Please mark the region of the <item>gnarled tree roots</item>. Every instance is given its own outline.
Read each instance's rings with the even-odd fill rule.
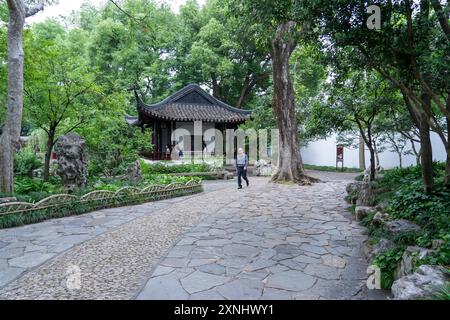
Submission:
[[[314,183],[322,182],[319,179],[306,175],[305,173],[299,171],[294,173],[278,171],[272,177],[270,181],[270,182],[277,183],[294,183],[300,185],[311,185]]]

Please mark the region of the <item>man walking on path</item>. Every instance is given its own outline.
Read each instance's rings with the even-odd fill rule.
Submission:
[[[238,189],[242,189],[242,177],[246,182],[248,188],[249,185],[249,181],[247,177],[247,170],[248,164],[249,162],[248,157],[244,152],[242,148],[239,148],[238,151],[236,159],[236,163],[238,180]]]

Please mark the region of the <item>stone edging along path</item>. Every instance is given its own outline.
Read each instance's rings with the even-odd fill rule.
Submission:
[[[370,298],[364,287],[367,263],[362,257],[361,245],[365,237],[361,233],[363,229],[348,218],[344,200],[345,182],[337,181],[306,187],[267,184],[267,178],[253,178],[249,189],[237,190],[233,182],[221,182],[222,187],[202,194],[137,206],[112,209],[118,217],[115,221],[117,227],[79,244],[26,273],[0,289],[0,299],[106,299],[155,298],[228,299],[233,298],[266,299],[291,299],[295,298],[330,299],[337,298],[356,299]],[[91,222],[98,221],[91,227],[98,232],[108,224],[110,218],[102,211],[89,214]],[[76,229],[78,216],[61,219],[61,224],[50,228],[72,227]],[[79,270],[79,287],[69,286],[68,271]],[[135,215],[128,222],[124,221],[128,215]],[[36,233],[30,235],[30,242],[36,237]]]

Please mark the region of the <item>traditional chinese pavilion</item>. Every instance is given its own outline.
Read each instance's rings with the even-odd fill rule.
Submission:
[[[209,129],[216,129],[222,132],[225,138],[225,129],[236,129],[238,125],[243,123],[250,117],[251,111],[233,107],[217,99],[205,91],[199,86],[195,84],[190,84],[158,103],[152,104],[145,104],[137,92],[135,94],[137,105],[138,116],[126,116],[126,121],[131,125],[141,127],[143,131],[146,128],[152,128],[152,144],[154,145],[153,152],[150,157],[154,160],[170,159],[170,154],[167,149],[172,149],[175,145],[182,150],[185,155],[191,152],[207,152],[211,154],[216,153],[214,139],[215,138],[205,137],[205,131]],[[198,125],[201,121],[202,131],[201,146],[195,146],[194,139],[194,124]],[[184,135],[177,137],[171,134],[177,129],[183,129]],[[185,142],[190,138],[190,143],[183,143],[183,138]]]

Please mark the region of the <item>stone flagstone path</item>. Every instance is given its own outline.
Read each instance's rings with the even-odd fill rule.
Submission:
[[[385,298],[381,292],[366,290],[365,285],[367,264],[362,253],[363,229],[353,221],[344,201],[345,186],[353,174],[314,173],[325,182],[306,187],[268,184],[266,178],[252,178],[250,187],[236,191],[235,181],[206,183],[205,193],[130,207],[103,210],[79,216],[57,219],[34,225],[0,231],[0,298],[5,299],[266,299],[360,299]],[[70,271],[73,266],[80,269],[80,288],[69,287]]]

